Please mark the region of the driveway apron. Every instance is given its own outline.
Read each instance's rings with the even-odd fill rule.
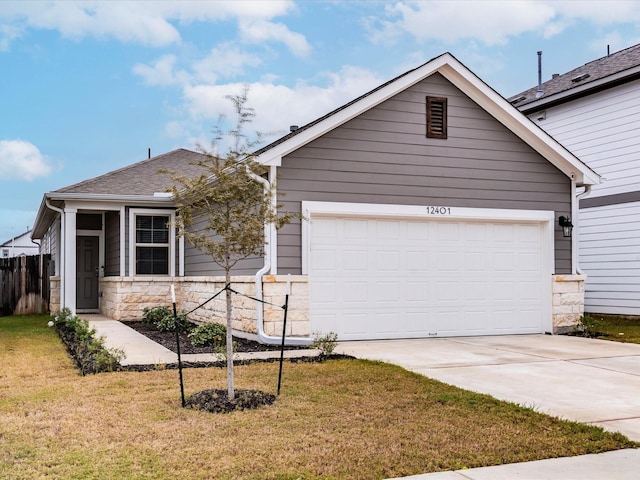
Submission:
[[[341,342],[336,351],[362,358],[387,362],[461,388],[491,395],[499,399],[514,402],[557,417],[600,426],[611,431],[619,431],[633,440],[640,441],[640,345],[566,336],[536,335],[509,335],[505,336]]]

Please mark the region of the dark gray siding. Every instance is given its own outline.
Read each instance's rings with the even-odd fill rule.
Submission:
[[[224,270],[218,265],[213,262],[210,256],[195,248],[189,241],[185,239],[185,276],[211,276],[224,275]],[[254,275],[257,271],[263,267],[265,261],[261,258],[250,258],[239,261],[232,271],[232,275]],[[202,219],[194,224],[190,230],[193,231],[202,231],[206,220]],[[262,187],[256,184],[256,188],[262,188]]]
[[[300,211],[302,200],[319,201],[464,207],[477,208],[552,210],[565,215],[571,212],[571,184],[567,177],[439,74],[430,77],[285,157],[279,170],[278,189],[286,194],[281,200],[286,210]],[[301,243],[300,226],[299,222],[282,228],[278,238],[279,274],[301,274]],[[426,138],[426,112],[425,99],[427,95],[447,97],[448,101],[448,139]],[[570,273],[570,241],[564,239],[556,225],[556,273]]]
[[[106,211],[105,216],[105,276],[120,276],[120,217],[119,212],[111,211]]]

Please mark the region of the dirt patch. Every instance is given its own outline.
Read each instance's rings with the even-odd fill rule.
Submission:
[[[177,348],[175,332],[167,332],[159,331],[154,324],[137,321],[126,321],[121,323],[126,325],[177,354]],[[236,353],[242,353],[268,351],[280,351],[280,345],[270,345],[262,344],[258,342],[237,337],[234,337],[235,349]],[[189,354],[214,353],[214,347],[197,347],[192,344],[190,339],[186,333],[180,333],[180,344],[181,354]],[[285,350],[304,349],[308,347],[285,346]]]
[[[235,390],[235,396],[234,400],[229,400],[228,394],[227,390],[219,389],[210,389],[192,394],[184,406],[214,413],[228,413],[237,410],[255,409],[263,406],[272,405],[276,399],[275,395],[257,390]]]

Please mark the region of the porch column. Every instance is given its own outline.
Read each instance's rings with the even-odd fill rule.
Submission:
[[[65,264],[64,269],[64,277],[61,279],[64,284],[64,305],[61,305],[61,308],[68,307],[74,315],[76,312],[76,224],[77,208],[65,207],[64,246],[64,260]]]

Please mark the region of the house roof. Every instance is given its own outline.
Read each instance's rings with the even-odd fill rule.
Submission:
[[[166,196],[158,196],[157,193],[164,192],[172,186],[174,182],[169,174],[160,174],[158,170],[176,171],[188,176],[194,176],[203,172],[203,168],[194,164],[207,157],[203,154],[185,149],[179,149],[147,159],[104,174],[45,194],[37,214],[31,238],[41,238],[56,215],[45,203],[49,202],[54,205],[61,206],[62,202],[70,200],[89,201],[127,202],[131,204],[135,202],[158,203],[170,201]]]
[[[14,242],[19,240],[23,238],[27,238],[31,232],[31,230],[29,230],[21,234],[15,236],[1,244],[0,243],[0,247],[4,247],[11,246],[15,243]]]
[[[153,195],[157,192],[164,192],[174,184],[169,174],[161,174],[157,172],[162,169],[177,171],[188,176],[202,173],[202,168],[193,164],[204,159],[206,155],[185,149],[178,149],[173,151],[145,160],[69,186],[64,187],[49,193],[49,198],[61,197],[61,194],[102,194],[115,196],[120,195]]]
[[[561,75],[554,75],[552,79],[541,84],[542,95],[537,98],[538,85],[507,99],[524,113],[529,113],[582,96],[636,79],[640,77],[640,44],[628,48],[590,62]]]
[[[438,72],[510,130],[569,177],[575,179],[577,186],[599,183],[599,176],[554,139],[520,112],[503,97],[481,80],[451,54],[445,53],[416,68],[405,73],[374,89],[318,119],[296,130],[255,152],[256,160],[265,165],[280,165],[283,157],[415,84]]]

